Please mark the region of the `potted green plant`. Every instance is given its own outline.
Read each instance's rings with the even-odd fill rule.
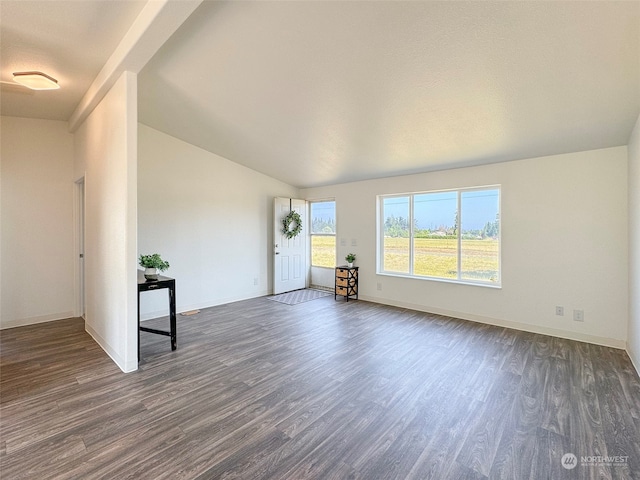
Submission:
[[[158,275],[157,271],[163,272],[169,268],[170,264],[166,261],[162,260],[160,254],[155,253],[150,255],[140,255],[139,260],[139,265],[145,268],[144,276],[148,280],[158,280]]]
[[[346,255],[345,259],[347,262],[349,268],[353,267],[353,263],[355,260],[356,259],[356,255],[352,253],[348,253],[350,254]]]

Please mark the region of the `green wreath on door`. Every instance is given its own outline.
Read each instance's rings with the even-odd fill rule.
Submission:
[[[283,218],[282,223],[283,228],[282,233],[289,239],[294,238],[301,233],[302,227],[302,220],[299,214],[295,211],[291,211],[288,215]]]

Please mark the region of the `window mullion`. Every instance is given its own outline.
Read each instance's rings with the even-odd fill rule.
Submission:
[[[377,199],[378,227],[377,232],[378,236],[377,249],[377,267],[376,269],[378,273],[385,271],[384,258],[385,253],[384,236],[385,225],[383,219],[385,214],[384,203],[384,197],[378,197]]]
[[[410,195],[409,210],[409,229],[410,239],[409,274],[414,276],[414,213],[414,195]]]
[[[461,206],[461,191],[458,191],[457,194],[457,232],[456,230],[457,236],[457,279],[461,281],[461,253],[462,249],[461,240],[462,215]]]

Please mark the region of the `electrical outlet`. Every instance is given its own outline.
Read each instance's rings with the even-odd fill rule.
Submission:
[[[377,284],[377,289],[378,291],[382,291],[382,284],[383,283],[379,282]]]
[[[582,310],[573,310],[573,320],[576,321],[580,322],[584,322],[584,311]]]
[[[256,276],[254,279],[254,286],[257,286],[258,284],[258,279]]]
[[[357,247],[357,239],[351,239],[351,246],[355,247],[356,245]]]
[[[347,239],[345,238],[341,238],[340,241],[340,246],[346,247],[347,245]]]
[[[555,313],[558,316],[564,316],[564,308],[561,306],[556,306]]]

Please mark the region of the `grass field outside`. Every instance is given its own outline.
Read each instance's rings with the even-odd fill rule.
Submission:
[[[414,275],[450,279],[457,279],[457,238],[415,238],[414,243],[414,262],[413,271]],[[462,239],[461,244],[461,279],[466,280],[486,281],[493,283],[499,283],[499,242],[495,239]],[[384,237],[384,248],[383,271],[392,272],[409,274],[410,254],[409,256],[410,243],[408,238]],[[312,251],[312,265],[331,268],[336,267],[336,236],[317,236],[313,235],[311,239]]]
[[[450,279],[457,279],[457,238],[414,238],[414,256],[413,275]],[[477,280],[499,283],[499,242],[495,239],[462,239],[461,244],[461,280]],[[383,270],[389,272],[410,273],[410,242],[409,238],[384,237],[384,247]]]
[[[312,266],[334,268],[336,265],[336,236],[323,236],[311,235],[311,250],[312,254],[311,256]]]

